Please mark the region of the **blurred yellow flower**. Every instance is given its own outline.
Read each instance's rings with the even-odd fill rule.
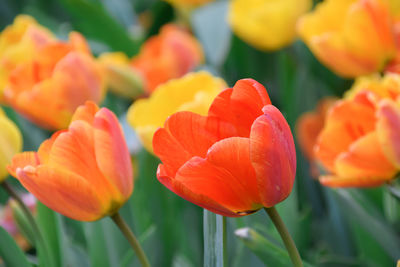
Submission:
[[[275,50],[292,43],[296,36],[296,24],[297,20],[300,16],[311,8],[312,0],[274,0],[270,1],[260,0],[233,0],[231,2],[228,19],[234,33],[246,42],[260,50]]]
[[[4,102],[3,95],[3,91],[8,79],[10,72],[20,63],[30,60],[35,55],[35,51],[47,43],[54,38],[50,31],[38,24],[35,19],[27,15],[18,15],[15,19],[13,24],[6,27],[0,34],[0,102]]]
[[[10,163],[13,156],[17,153],[21,151],[22,147],[22,136],[19,130],[15,124],[6,116],[2,109],[0,109],[0,130],[1,128],[0,135],[0,184],[8,176],[8,172],[6,166]]]
[[[127,119],[129,123],[135,130],[144,146],[148,151],[153,152],[152,145],[152,139],[155,132],[159,127],[162,127],[167,117],[178,111],[189,111],[203,115],[207,114],[209,106],[220,91],[227,87],[226,83],[220,78],[215,77],[204,71],[194,73],[190,73],[178,79],[174,79],[159,86],[155,92],[147,99],[139,99],[128,109]]]
[[[318,4],[314,11],[306,15],[299,20],[298,27],[299,34],[304,41],[319,60],[337,74],[346,77],[354,77],[369,74],[381,70],[389,61],[395,57],[396,51],[396,44],[395,40],[393,18],[386,0],[327,0]]]
[[[120,52],[113,52],[109,53],[104,53],[100,55],[99,60],[103,67],[105,71],[106,84],[110,90],[117,94],[127,98],[134,98],[140,95],[144,92],[142,78],[130,64],[130,60],[124,53]]]

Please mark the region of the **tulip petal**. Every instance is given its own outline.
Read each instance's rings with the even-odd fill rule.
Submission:
[[[110,207],[104,206],[101,203],[107,203],[107,200],[103,202],[105,196],[99,195],[95,188],[80,176],[64,169],[57,168],[46,166],[40,166],[36,168],[32,167],[18,168],[16,171],[16,176],[23,186],[34,195],[44,204],[57,212],[74,219],[85,221],[93,221],[103,216]]]
[[[283,200],[290,194],[294,181],[296,169],[296,155],[294,143],[290,128],[280,111],[275,107],[271,105],[267,105],[263,109],[264,114],[257,118],[252,125],[250,136],[250,156],[252,164],[255,170],[258,182],[258,186],[263,202],[263,206],[270,207]]]
[[[161,160],[164,164],[167,172],[170,176],[174,177],[178,169],[188,160],[194,156],[205,157],[208,150],[214,143],[222,139],[235,135],[235,130],[232,125],[221,121],[217,118],[213,117],[206,117],[190,112],[178,112],[169,117],[165,123],[164,127],[156,131],[153,138],[153,148],[154,152]]]
[[[325,186],[334,187],[357,187],[355,188],[364,187],[376,187],[381,185],[386,181],[381,179],[383,178],[373,177],[361,177],[355,178],[341,177],[330,175],[324,175],[319,178],[320,183]]]
[[[237,128],[239,136],[244,137],[248,137],[250,133],[251,124],[258,116],[262,115],[262,108],[266,105],[271,104],[268,94],[264,86],[252,79],[243,79],[238,81],[232,89],[227,89],[220,93],[214,101],[209,110],[209,116],[215,116],[220,118],[225,121],[229,122]]]
[[[339,177],[361,178],[365,178],[369,177],[374,178],[380,178],[383,182],[392,178],[396,172],[395,166],[390,163],[384,154],[378,140],[377,132],[372,132],[356,140],[349,148],[349,150],[340,154],[335,161],[336,173]]]
[[[95,188],[98,193],[106,198],[111,194],[117,199],[121,197],[114,184],[104,177],[97,164],[95,156],[94,139],[93,127],[84,121],[75,121],[70,124],[69,129],[59,135],[52,145],[48,161],[48,164],[54,167],[62,169],[67,169],[71,172],[83,177]]]
[[[377,124],[377,130],[379,141],[382,146],[383,151],[389,160],[398,168],[400,168],[400,111],[398,107],[393,101],[384,100],[380,103],[377,115],[378,119]]]
[[[30,166],[35,167],[39,165],[39,158],[37,153],[33,152],[21,152],[23,153],[16,154],[12,159],[10,165],[7,166],[7,169],[12,176],[16,177],[16,173],[18,168],[23,168],[26,166]]]
[[[97,105],[94,102],[90,101],[86,101],[86,103],[85,104],[80,106],[76,109],[72,118],[71,121],[80,120],[82,120],[87,122],[90,124],[92,124],[96,113],[99,109]]]
[[[252,212],[261,208],[259,195],[255,173],[250,161],[249,142],[249,138],[233,137],[219,141],[210,148],[206,158],[194,157],[185,163],[176,173],[175,180],[180,182],[183,186],[189,188],[195,194],[202,194],[218,203],[222,206],[237,213],[247,214]]]
[[[186,200],[191,202],[199,206],[221,215],[231,217],[236,217],[241,216],[222,206],[218,203],[201,193],[197,194],[194,193],[180,182],[173,178],[169,177],[164,167],[164,165],[160,164],[157,171],[157,177],[160,182],[170,190]]]
[[[108,109],[102,108],[96,114],[93,125],[94,127],[94,145],[96,160],[100,170],[106,178],[110,179],[122,194],[127,198],[131,195],[133,188],[133,174],[131,161],[129,152],[120,126],[118,120],[114,114],[110,111]]]
[[[350,145],[359,138],[374,130],[375,126],[375,110],[371,105],[363,103],[362,101],[348,101],[340,101],[335,105],[331,109],[327,116],[325,126],[319,136],[317,142],[315,149],[315,155],[329,171],[334,172],[334,162],[336,158],[341,152],[346,151]]]

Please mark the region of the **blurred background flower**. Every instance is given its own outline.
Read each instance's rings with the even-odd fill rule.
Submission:
[[[312,0],[274,0],[270,1],[258,0],[232,0],[230,4],[229,21],[233,31],[236,34],[246,42],[260,50],[276,50],[288,45],[293,42],[296,37],[296,23],[299,17],[310,9],[312,5]]]
[[[12,157],[16,154],[21,151],[23,142],[21,133],[17,127],[14,122],[9,119],[0,107],[0,130],[1,128],[0,137],[0,183],[8,177],[8,172],[6,167],[11,161]]]
[[[352,78],[360,75],[364,75],[383,70],[386,64],[396,56],[396,42],[394,32],[394,20],[389,8],[388,1],[384,0],[326,0],[316,6],[315,10],[303,16],[298,23],[298,33],[310,49],[320,61],[339,75]]]
[[[149,93],[153,92],[157,87],[159,85],[173,78],[178,78],[190,71],[203,62],[203,52],[201,46],[196,39],[183,29],[175,25],[169,24],[162,27],[159,34],[148,39],[143,45],[138,55],[133,58],[131,63],[134,69],[138,71],[142,75],[144,83],[145,90]]]

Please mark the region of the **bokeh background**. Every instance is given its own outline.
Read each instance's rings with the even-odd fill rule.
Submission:
[[[393,266],[400,257],[400,207],[398,201],[383,187],[372,189],[334,189],[322,187],[310,174],[310,165],[299,149],[298,156],[296,183],[289,198],[277,207],[289,229],[304,259],[315,266]],[[240,78],[252,78],[263,84],[267,89],[273,104],[281,110],[295,135],[296,119],[304,112],[314,109],[319,99],[325,96],[340,96],[349,89],[353,81],[338,77],[319,62],[302,41],[297,40],[292,44],[273,52],[260,51],[247,44],[232,32],[227,20],[229,1],[213,1],[196,9],[186,18],[191,26],[192,32],[202,45],[205,53],[205,63],[196,69],[204,69],[224,79],[231,87]],[[159,160],[142,148],[126,120],[126,112],[132,101],[108,92],[102,104],[116,113],[123,125],[131,150],[136,173],[134,194],[122,209],[122,214],[137,235],[153,266],[201,266],[203,262],[204,245],[203,236],[203,210],[175,195],[157,181],[156,171]],[[163,24],[182,19],[182,14],[167,2],[151,0],[0,0],[0,31],[10,24],[18,14],[29,14],[63,40],[71,30],[79,31],[86,37],[95,56],[108,51],[123,51],[129,58],[137,54],[142,43],[151,36],[156,35]],[[109,218],[90,223],[77,222],[56,213],[39,204],[37,208],[37,218],[51,244],[51,250],[59,266],[139,266],[127,242]],[[278,246],[282,246],[279,236],[265,213],[259,212],[252,215],[239,218],[228,218],[228,266],[290,266],[289,262],[280,262]],[[24,150],[35,150],[51,133],[41,129],[23,118],[10,108],[4,107],[9,117],[13,119],[21,130],[24,138]],[[256,234],[246,238],[235,235],[235,230],[249,226]],[[0,189],[0,204],[5,205],[9,196]],[[34,248],[27,251],[32,262],[36,261]],[[20,190],[25,190],[11,177],[10,182]]]

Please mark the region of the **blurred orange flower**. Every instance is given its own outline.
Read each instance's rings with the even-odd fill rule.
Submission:
[[[319,175],[318,170],[316,165],[315,167],[315,160],[314,147],[317,141],[317,138],[324,126],[326,117],[329,109],[337,100],[336,98],[332,97],[326,97],[319,102],[317,106],[315,111],[311,112],[307,112],[301,115],[297,121],[296,126],[296,130],[297,138],[300,148],[311,164],[311,173],[313,177],[317,177]]]
[[[142,47],[139,54],[132,59],[132,65],[143,77],[145,87],[148,92],[151,92],[155,90],[157,86],[171,79],[180,77],[192,70],[203,61],[203,52],[201,46],[197,40],[187,32],[177,26],[170,24],[168,24],[162,27],[159,34],[148,39]]]
[[[88,100],[100,102],[104,94],[104,84],[101,69],[98,63],[92,57],[84,37],[78,33],[71,33],[68,42],[54,41],[49,42],[38,49],[31,59],[20,64],[10,73],[8,83],[4,91],[6,102],[29,119],[41,126],[48,129],[61,129],[67,127],[74,111],[79,105],[83,104]]]
[[[400,167],[400,104],[399,100],[400,90],[400,75],[394,74],[388,74],[382,78],[376,76],[359,79],[347,94],[345,99],[338,101],[331,109],[327,116],[325,125],[317,141],[315,153],[317,158],[331,174],[320,177],[320,182],[325,185],[336,187],[367,187],[378,186],[394,178]]]
[[[394,18],[390,12],[387,0],[327,0],[318,4],[314,11],[303,16],[298,23],[298,31],[300,36],[319,60],[336,73],[344,77],[354,77],[371,73],[382,70],[388,62],[394,58],[396,53],[396,44],[393,27]]]
[[[203,5],[210,2],[214,1],[216,0],[163,0],[177,7],[183,7],[181,8],[188,7],[194,7],[198,6]]]
[[[129,152],[120,126],[116,117],[111,111],[105,108],[100,109],[92,102],[87,102],[84,106],[80,106],[75,112],[68,130],[61,130],[57,132],[49,139],[43,142],[39,148],[38,152],[26,152],[15,155],[8,169],[10,174],[17,178],[23,186],[48,207],[70,218],[83,221],[93,221],[109,215],[113,215],[129,198],[133,189],[133,175]]]
[[[285,199],[291,192],[295,176],[296,162],[296,157],[293,139],[289,126],[280,111],[271,104],[268,94],[262,85],[251,79],[244,79],[238,81],[233,88],[226,89],[217,96],[210,108],[207,117],[186,111],[175,113],[166,120],[165,125],[156,132],[153,139],[153,146],[154,152],[162,161],[158,168],[157,175],[159,181],[172,191],[185,199],[211,211],[225,216],[236,217],[250,214],[263,207],[271,207]]]
[[[0,34],[0,101],[4,103],[3,92],[11,72],[19,63],[31,60],[39,48],[45,45],[54,39],[53,35],[45,28],[39,25],[32,17],[25,15],[18,15],[15,19],[13,24],[5,28]]]

